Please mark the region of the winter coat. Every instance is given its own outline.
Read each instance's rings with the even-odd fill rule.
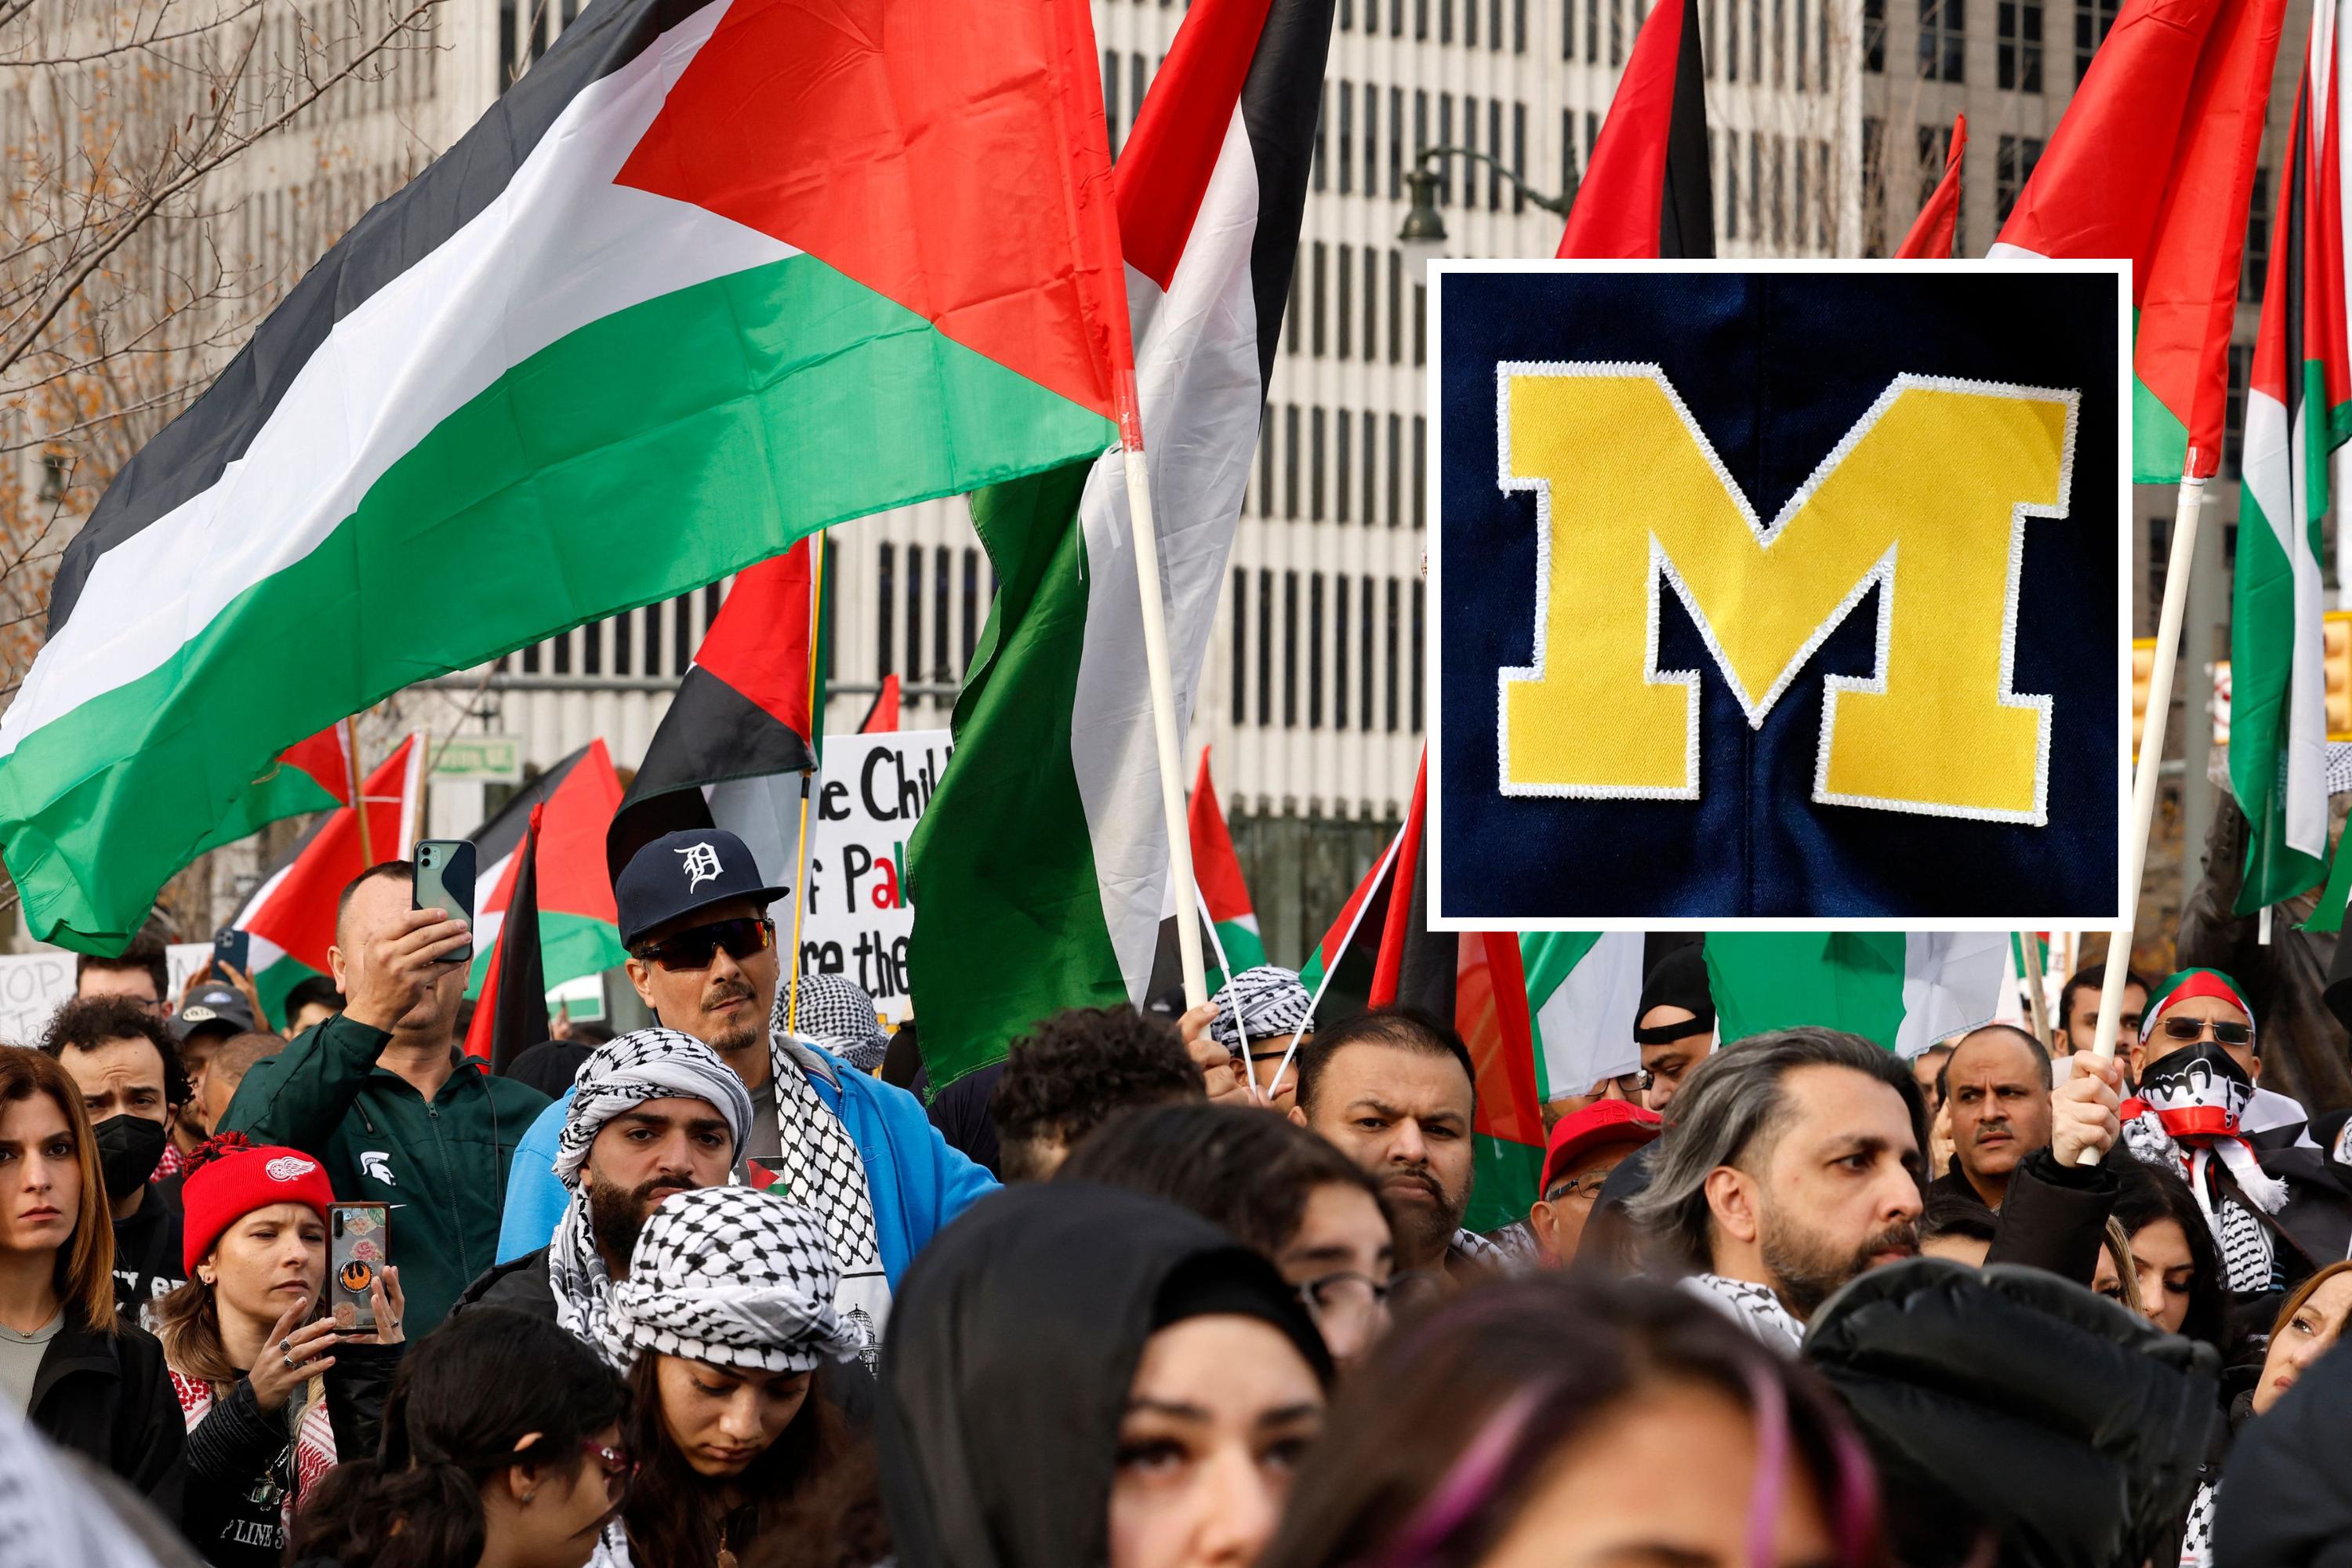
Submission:
[[[471,1058],[461,1061],[429,1104],[400,1076],[376,1064],[391,1036],[341,1015],[298,1036],[278,1056],[255,1063],[238,1089],[219,1130],[243,1132],[256,1143],[293,1146],[322,1160],[338,1199],[390,1204],[388,1261],[400,1268],[407,1338],[419,1341],[442,1321],[466,1284],[493,1262],[505,1192],[516,1146],[548,1100],[524,1085],[491,1076]]]
[[[90,1327],[69,1310],[68,1318],[41,1357],[26,1413],[33,1426],[58,1446],[79,1451],[111,1471],[146,1497],[167,1521],[180,1518],[184,1481],[184,1424],[159,1341],[144,1331],[121,1319],[111,1335]]]
[[[2011,1173],[2002,1208],[1997,1213],[1997,1235],[1986,1258],[1988,1264],[2010,1263],[2042,1268],[2087,1288],[2095,1281],[2106,1222],[2121,1189],[2117,1177],[2103,1164],[2062,1166],[2048,1148],[2029,1152]]]
[[[2214,1541],[2215,1561],[2231,1568],[2352,1568],[2352,1467],[2345,1461],[2352,1447],[2352,1356],[2339,1348],[2319,1358],[2270,1413],[2246,1425],[2237,1440],[2220,1488]]]

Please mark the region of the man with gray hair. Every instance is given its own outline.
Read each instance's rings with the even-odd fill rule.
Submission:
[[[1923,1100],[1905,1063],[1863,1037],[1821,1028],[1796,1028],[1750,1037],[1708,1057],[1695,1069],[1673,1101],[1651,1185],[1628,1205],[1630,1217],[1669,1261],[1692,1272],[1683,1286],[1717,1304],[1767,1342],[1793,1352],[1809,1316],[1841,1286],[1873,1267],[1916,1255],[1926,1129]]]

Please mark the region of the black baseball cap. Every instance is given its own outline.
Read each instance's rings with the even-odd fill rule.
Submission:
[[[633,949],[646,933],[681,917],[730,900],[748,900],[762,910],[790,889],[765,882],[751,853],[740,837],[726,829],[711,828],[669,832],[637,850],[614,883],[623,947]]]
[[[184,1042],[200,1032],[218,1032],[224,1035],[259,1032],[249,1005],[235,987],[222,984],[208,984],[198,986],[170,1022],[175,1039]]]

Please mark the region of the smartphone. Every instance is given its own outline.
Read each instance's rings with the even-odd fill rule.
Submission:
[[[371,1290],[387,1260],[389,1205],[383,1204],[331,1204],[329,1212],[330,1247],[329,1301],[332,1318],[340,1330],[353,1333],[373,1333],[378,1328]]]
[[[223,928],[215,933],[213,944],[213,973],[215,979],[226,981],[228,977],[223,965],[232,966],[239,976],[250,976],[250,936],[248,932],[233,928]]]
[[[422,840],[415,844],[414,855],[415,870],[413,909],[440,908],[470,926],[473,919],[476,876],[476,848],[468,840]],[[474,954],[471,946],[451,955],[449,962],[469,963]]]

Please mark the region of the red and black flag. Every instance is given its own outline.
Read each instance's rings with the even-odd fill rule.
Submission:
[[[1709,150],[1704,93],[1704,65],[1696,0],[1659,0],[1641,27],[1573,202],[1557,257],[1585,258],[1707,258],[1715,255]]]
[[[1967,140],[1966,115],[1956,113],[1948,151],[1945,171],[1894,255],[1897,258],[1950,258],[1953,251],[1961,198],[1961,180]]]
[[[608,869],[615,879],[636,850],[667,832],[716,826],[704,791],[729,781],[814,770],[823,699],[813,691],[811,660],[818,643],[808,541],[739,574],[653,737],[606,839]]]
[[[488,1060],[491,1072],[503,1075],[516,1054],[549,1037],[545,977],[541,939],[536,868],[537,853],[545,805],[531,806],[510,890],[488,962],[488,972],[465,1043],[467,1054]]]

